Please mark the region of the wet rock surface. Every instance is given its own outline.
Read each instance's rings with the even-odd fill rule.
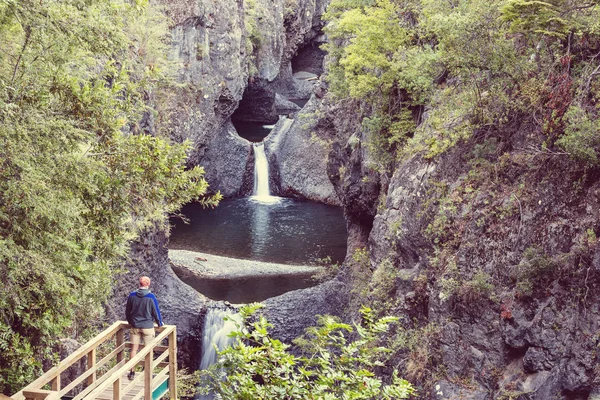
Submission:
[[[169,250],[169,258],[172,264],[176,264],[178,268],[200,277],[209,278],[232,278],[254,276],[285,275],[287,274],[292,275],[303,273],[308,273],[312,274],[317,273],[320,269],[319,267],[270,263],[252,260],[237,259],[184,250]]]

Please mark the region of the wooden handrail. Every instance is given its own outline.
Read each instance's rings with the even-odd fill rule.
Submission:
[[[31,389],[39,389],[54,379],[90,352],[90,350],[99,346],[107,340],[119,330],[129,326],[126,322],[118,321],[89,341],[72,354],[67,357],[58,365],[52,368],[26,387],[12,396],[11,397],[15,400],[24,400],[25,398],[23,391]]]
[[[73,400],[94,399],[100,395],[112,385],[115,398],[120,398],[138,384],[143,377],[145,390],[140,393],[146,397],[151,397],[152,392],[169,378],[169,389],[171,398],[176,399],[176,327],[172,325],[155,328],[158,335],[141,349],[134,358],[126,362],[123,358],[123,349],[131,347],[131,343],[124,342],[123,331],[131,326],[124,321],[118,321],[113,324],[41,376],[33,382],[11,397],[12,400],[23,400],[27,399],[44,400],[57,400],[82,383],[87,382],[88,387],[76,396]],[[87,355],[87,370],[65,387],[61,387],[60,377],[62,373],[79,361]],[[137,376],[123,391],[121,387],[121,379],[130,370],[140,363],[144,364],[145,370],[143,375]],[[117,347],[100,360],[96,361],[96,353],[99,346],[116,335]],[[116,358],[117,364],[96,379],[97,371]],[[153,369],[158,366],[162,368],[156,377],[152,376]],[[154,361],[153,356],[156,349],[161,353]],[[161,344],[166,338],[170,339],[167,347]],[[41,389],[50,383],[52,390]],[[169,362],[165,362],[168,356]]]
[[[126,346],[123,344],[117,348],[110,353],[101,360],[91,369],[86,371],[64,388],[59,391],[59,396],[63,396],[66,394],[79,384],[81,383],[94,373],[100,368],[106,364],[111,361],[114,356]]]
[[[133,359],[129,361],[118,370],[111,374],[113,378],[106,380],[100,384],[95,386],[94,390],[89,395],[92,399],[98,396],[105,390],[117,379],[118,379],[132,369],[148,355],[153,349],[154,345],[162,342],[170,333],[175,332],[175,326],[164,326],[165,329],[149,343],[144,346]],[[80,400],[76,396],[73,400]],[[147,371],[151,374],[153,371]]]

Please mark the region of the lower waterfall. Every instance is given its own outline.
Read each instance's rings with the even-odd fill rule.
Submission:
[[[236,326],[234,320],[225,320],[225,317],[231,318],[235,318],[231,311],[220,309],[208,309],[205,319],[202,341],[202,358],[200,364],[200,370],[206,369],[216,362],[217,358],[217,349],[220,351],[233,343],[233,339],[228,336],[231,332],[235,330]],[[211,400],[215,397],[211,394],[197,396],[195,400]]]

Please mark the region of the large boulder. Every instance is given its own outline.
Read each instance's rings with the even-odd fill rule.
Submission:
[[[349,294],[347,286],[339,280],[331,280],[314,287],[292,291],[269,299],[264,302],[265,307],[264,314],[269,322],[274,325],[270,331],[272,336],[287,343],[304,334],[306,328],[317,324],[317,316],[324,315],[342,316],[348,301]]]
[[[235,128],[230,121],[224,125],[219,135],[215,136],[208,145],[208,147],[203,159],[202,163],[205,170],[205,178],[209,182],[211,191],[220,191],[223,196],[230,197],[241,194],[245,184],[250,185],[252,180],[253,156],[251,143],[238,135]]]
[[[279,176],[278,189],[278,194],[288,197],[302,198],[334,205],[339,205],[339,200],[332,184],[329,180],[327,173],[327,165],[330,143],[316,133],[320,128],[316,111],[319,106],[319,101],[314,95],[294,120],[283,118],[275,127],[273,131],[265,141],[265,145],[271,167],[276,170]]]

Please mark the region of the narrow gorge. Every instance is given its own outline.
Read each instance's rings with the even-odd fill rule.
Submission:
[[[356,321],[361,304],[400,319],[400,328],[392,332],[390,353],[379,374],[389,377],[394,367],[418,388],[418,399],[600,399],[600,372],[597,355],[600,326],[600,246],[600,168],[570,158],[568,152],[549,146],[549,135],[535,118],[549,118],[547,112],[498,111],[504,98],[494,96],[496,76],[509,77],[516,71],[488,72],[501,62],[481,43],[444,42],[447,48],[469,52],[471,58],[457,62],[449,56],[444,67],[429,72],[427,61],[409,59],[416,54],[407,50],[401,58],[401,76],[388,90],[391,101],[380,107],[392,117],[386,123],[374,99],[336,98],[325,76],[340,72],[321,48],[329,42],[323,32],[326,3],[318,0],[265,0],[225,2],[163,0],[172,22],[173,56],[179,63],[179,87],[172,100],[174,139],[193,143],[188,164],[204,167],[211,190],[226,197],[218,208],[236,219],[240,236],[225,244],[236,232],[218,234],[223,221],[197,222],[206,229],[193,234],[194,216],[206,212],[190,204],[183,209],[193,225],[176,222],[172,232],[152,231],[134,245],[124,282],[144,272],[152,276],[167,321],[178,324],[182,364],[195,369],[206,353],[207,318],[213,318],[213,304],[264,301],[264,313],[274,325],[272,334],[288,344],[316,322],[316,315],[329,314]],[[326,255],[341,266],[334,276],[322,283],[308,282],[315,271],[308,269],[310,248],[300,246],[303,227],[286,239],[285,232],[268,233],[265,226],[274,226],[278,210],[299,205],[315,205],[305,225],[326,249],[324,254],[313,253],[313,260]],[[265,266],[242,265],[228,277],[208,268],[203,279],[192,269],[228,263],[205,254],[290,265],[291,282]],[[237,296],[275,274],[280,292],[267,290],[257,297]],[[109,307],[109,316],[119,317],[127,286],[118,282]],[[213,248],[195,248],[179,233],[187,230],[193,235],[216,238]],[[422,81],[407,75],[417,70],[427,74],[428,103],[416,101]],[[462,76],[457,71],[478,56],[491,66]],[[264,250],[272,244],[246,239],[268,237],[282,244],[279,258]],[[533,80],[506,95],[527,97],[541,83]],[[539,40],[538,49],[524,65],[540,62],[544,40]],[[464,1],[444,11],[460,20]],[[373,146],[374,125],[387,135]],[[415,23],[407,10],[398,25]],[[476,82],[473,91],[464,88],[469,78]],[[353,45],[331,34],[329,41]],[[525,45],[517,40],[515,47],[522,52]],[[508,32],[501,40],[514,40]]]

